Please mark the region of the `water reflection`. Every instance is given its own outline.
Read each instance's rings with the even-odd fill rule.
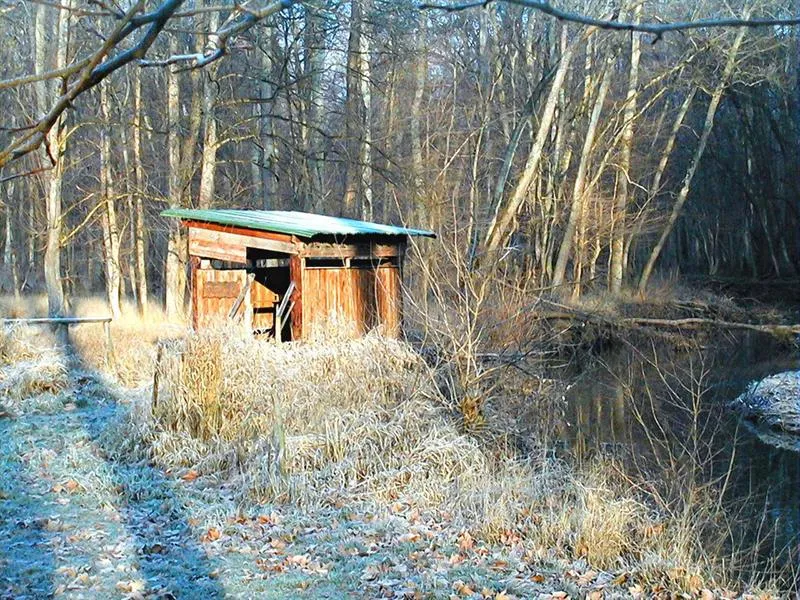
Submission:
[[[796,346],[755,333],[714,335],[688,347],[683,340],[643,338],[602,351],[572,368],[571,376],[578,379],[566,395],[565,424],[561,429],[562,441],[570,455],[580,462],[596,454],[613,454],[621,460],[655,476],[680,475],[719,483],[720,500],[741,507],[745,498],[748,504],[744,519],[766,514],[772,522],[762,526],[780,533],[772,538],[773,543],[796,544],[800,529],[800,453],[796,452],[798,440],[759,430],[741,420],[727,404],[744,391],[750,382],[778,372],[800,368],[800,357]]]

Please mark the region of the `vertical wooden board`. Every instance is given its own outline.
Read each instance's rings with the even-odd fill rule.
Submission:
[[[189,260],[190,266],[190,287],[191,309],[191,315],[192,327],[196,330],[197,328],[199,291],[198,286],[198,273],[200,266],[200,258],[191,255]]]
[[[250,300],[252,305],[253,313],[253,328],[261,330],[271,329],[274,325],[274,312],[276,304],[279,300],[278,295],[256,279],[251,286]]]
[[[292,340],[298,340],[303,339],[304,335],[304,291],[303,287],[305,267],[305,259],[297,255],[292,255],[289,260],[290,277],[290,281],[295,283],[295,288],[292,299],[294,306],[291,315],[291,320]]]
[[[196,298],[195,327],[199,328],[207,326],[214,322],[224,321],[237,298],[240,290],[247,283],[247,274],[245,270],[229,270],[197,269],[195,278],[197,293]],[[252,303],[246,297],[243,306],[240,310],[244,310],[243,319],[246,324],[251,322]],[[234,284],[225,286],[221,284]],[[206,294],[206,290],[210,291]]]
[[[401,289],[399,283],[400,272],[396,266],[387,265],[376,268],[376,283],[377,307],[380,321],[384,326],[386,335],[396,337],[400,336],[401,313]]]

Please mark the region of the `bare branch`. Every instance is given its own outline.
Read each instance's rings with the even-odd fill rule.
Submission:
[[[561,20],[609,30],[638,32],[653,34],[657,41],[666,33],[685,30],[709,28],[742,27],[796,26],[800,24],[800,18],[774,19],[726,18],[701,19],[693,21],[666,23],[639,23],[619,21],[611,19],[596,18],[578,13],[566,11],[552,6],[548,1],[534,0],[474,0],[466,2],[450,3],[422,3],[417,6],[422,10],[440,10],[448,12],[456,12],[479,7],[485,7],[494,2],[503,2],[533,9]]]
[[[80,74],[77,80],[66,86],[66,90],[47,114],[43,117],[25,133],[0,151],[0,168],[40,147],[44,141],[47,133],[78,96],[95,86],[112,73],[135,60],[142,60],[169,20],[178,16],[189,16],[194,10],[178,15],[178,10],[185,0],[165,0],[153,11],[141,14],[145,0],[138,0],[119,19],[115,28],[101,47],[92,56],[61,70],[0,82],[0,90],[47,79],[60,78],[66,81],[71,75]],[[227,50],[227,41],[248,30],[261,20],[295,4],[296,0],[273,0],[259,10],[249,9],[245,11],[238,5],[223,27],[210,36],[209,43],[204,53],[171,56],[161,61],[143,62],[144,65],[168,65],[184,62],[190,63],[189,68],[202,68],[224,56]],[[119,44],[131,34],[144,26],[149,26],[140,40],[128,49],[109,57]]]
[[[229,40],[248,30],[260,21],[271,15],[288,8],[295,4],[297,0],[273,0],[263,8],[258,10],[237,4],[236,9],[226,21],[221,28],[209,36],[209,41],[203,53],[198,53],[175,55],[160,60],[140,61],[140,65],[144,67],[159,66],[167,66],[179,63],[189,63],[188,67],[180,70],[202,68],[223,57],[227,52],[227,44]]]

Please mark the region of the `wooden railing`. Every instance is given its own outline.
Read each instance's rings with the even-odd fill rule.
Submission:
[[[104,331],[106,343],[106,354],[105,359],[107,367],[115,367],[113,343],[111,333],[110,325],[113,319],[110,315],[103,317],[40,317],[18,318],[2,318],[2,322],[3,326],[18,324],[33,325],[51,325],[64,327],[65,329],[72,325],[76,325],[102,323]]]

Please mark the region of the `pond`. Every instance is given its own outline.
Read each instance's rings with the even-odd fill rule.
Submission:
[[[692,481],[716,494],[741,527],[737,535],[763,541],[755,544],[763,555],[775,555],[775,544],[790,551],[785,555],[790,561],[800,538],[800,438],[759,430],[739,416],[729,405],[752,381],[783,371],[800,369],[800,355],[797,344],[756,333],[731,333],[723,332],[687,343],[684,338],[645,337],[618,342],[564,367],[574,384],[566,391],[564,416],[557,430],[566,453],[579,463],[597,454],[613,455],[650,480],[674,480],[676,486]]]

